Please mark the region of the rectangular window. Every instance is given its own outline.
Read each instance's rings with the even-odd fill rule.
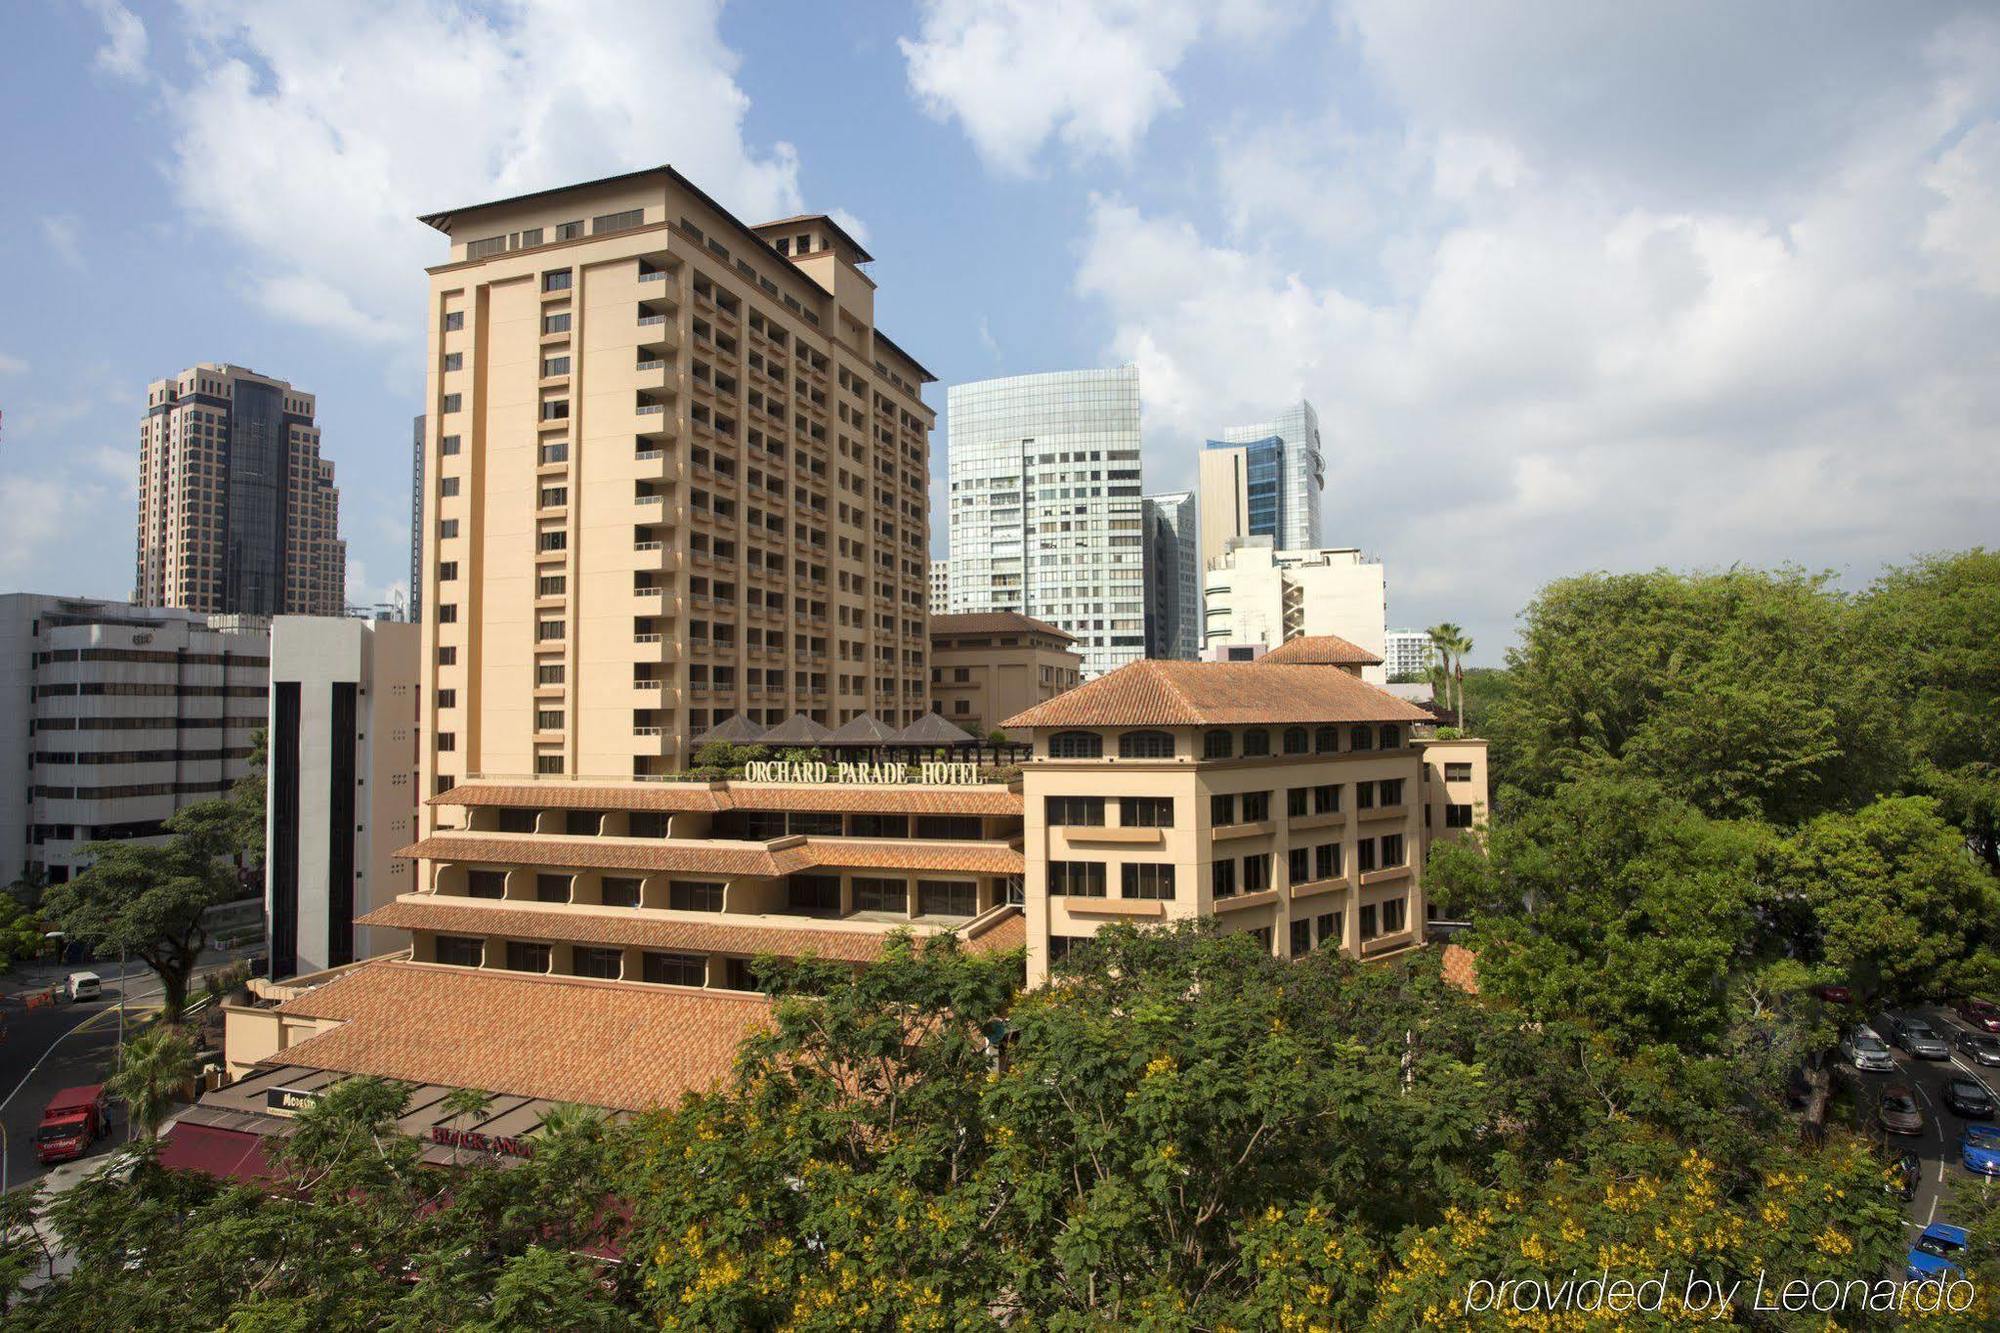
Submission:
[[[540,552],[552,552],[567,551],[567,530],[554,530],[540,533],[538,543]]]
[[[1268,889],[1271,885],[1271,855],[1266,852],[1243,857],[1243,888],[1245,893],[1253,893]]]
[[[724,885],[719,883],[688,881],[671,881],[669,888],[669,905],[672,910],[715,912],[723,911]]]
[[[535,759],[535,772],[539,775],[560,775],[563,771],[563,758],[561,754],[536,754]]]
[[[1314,878],[1321,881],[1335,879],[1341,875],[1341,845],[1336,843],[1318,845],[1314,850]]]
[[[481,259],[494,254],[503,253],[506,249],[508,238],[504,235],[469,241],[466,247],[466,260]]]
[[[572,275],[570,270],[566,269],[544,273],[541,291],[546,292],[556,292],[570,289],[572,285]]]
[[[536,877],[536,894],[538,903],[567,903],[570,897],[571,877],[564,874],[539,873]]]
[[[498,811],[498,828],[500,832],[521,833],[532,833],[536,831],[537,821],[537,811],[530,808],[503,808]]]
[[[541,326],[543,334],[556,334],[569,332],[571,325],[571,315],[567,312],[544,315]]]
[[[439,539],[453,539],[458,536],[459,528],[459,520],[455,518],[439,520]]]
[[[1407,898],[1396,898],[1381,903],[1383,934],[1396,934],[1404,930],[1407,923]]]
[[[1469,762],[1449,762],[1444,765],[1444,777],[1447,782],[1468,782],[1473,780],[1473,765]]]
[[[1350,740],[1349,749],[1357,751],[1364,751],[1372,749],[1374,737],[1372,729],[1365,725],[1350,726]]]
[[[855,907],[856,911],[871,911],[902,914],[908,912],[908,890],[904,880],[857,876],[852,882]]]
[[[550,969],[551,946],[545,943],[521,941],[508,941],[506,945],[506,966],[508,970],[520,972],[545,973]]]
[[[1377,783],[1377,798],[1379,806],[1392,807],[1401,804],[1403,800],[1403,778],[1382,780]]]
[[[1315,920],[1315,932],[1318,945],[1323,948],[1330,944],[1337,948],[1341,942],[1342,925],[1341,912],[1321,913]]]
[[[919,914],[925,916],[951,916],[970,917],[977,914],[977,884],[972,882],[920,880],[918,884]]]
[[[1447,828],[1466,829],[1473,827],[1473,805],[1452,803],[1446,806],[1446,817],[1445,824]]]
[[[653,952],[642,954],[642,977],[648,983],[701,987],[706,982],[706,958],[701,955]]]
[[[1236,824],[1236,797],[1232,794],[1212,794],[1211,799],[1211,824],[1217,828]]]
[[[563,639],[566,631],[566,621],[559,619],[538,621],[537,628],[537,640],[542,642],[555,641]]]
[[[456,646],[440,646],[437,650],[437,664],[442,667],[455,666],[457,662]]]
[[[479,967],[483,964],[484,941],[480,938],[439,935],[434,938],[435,959],[438,963],[466,967]]]
[[[555,229],[555,240],[560,241],[571,240],[581,238],[584,233],[584,223],[580,220],[559,223]]]
[[[564,664],[540,664],[537,668],[537,683],[541,685],[560,685],[565,682],[566,668]]]
[[[1287,818],[1303,817],[1309,813],[1310,788],[1289,788],[1287,792]]]
[[[1340,787],[1336,785],[1323,785],[1313,788],[1314,814],[1337,813],[1340,809]]]
[[[1404,838],[1402,834],[1384,835],[1380,840],[1380,863],[1383,868],[1399,867],[1405,864]]]
[[[449,332],[461,331],[464,326],[464,312],[460,311],[445,312],[442,331]]]
[[[458,393],[451,393],[442,396],[440,411],[444,413],[452,413],[461,411],[462,395]]]
[[[542,401],[540,415],[542,421],[553,421],[566,420],[569,416],[569,401],[565,399]]]
[[[1365,874],[1373,871],[1376,867],[1376,846],[1373,839],[1364,838],[1357,842],[1357,868],[1359,872]]]
[[[455,733],[439,732],[436,736],[436,749],[440,752],[455,752]]]
[[[504,871],[486,870],[472,870],[467,873],[467,891],[469,897],[489,899],[499,899],[504,897],[506,876]]]
[[[543,597],[556,597],[566,594],[566,575],[543,575],[538,578],[537,595]]]
[[[440,479],[440,496],[446,498],[457,497],[460,492],[460,478],[453,476],[445,476]]]
[[[1361,810],[1373,809],[1375,805],[1375,783],[1368,781],[1356,782],[1356,809]]]
[[[436,693],[436,708],[441,709],[455,708],[456,704],[456,694],[455,689],[438,689]]]
[[[1103,797],[1074,797],[1050,796],[1045,799],[1046,822],[1050,826],[1081,826],[1100,827],[1104,825],[1105,802]]]
[[[1242,794],[1242,822],[1247,823],[1265,822],[1270,816],[1270,792],[1252,792]]]
[[[567,503],[567,487],[541,487],[539,498],[541,508],[547,508],[565,507]]]
[[[461,370],[463,366],[463,352],[452,352],[446,354],[443,360],[443,371],[452,372]]]
[[[454,581],[458,578],[458,565],[456,561],[440,562],[438,578],[441,582]]]
[[[623,952],[619,948],[576,945],[572,950],[572,970],[575,976],[600,979],[618,979],[622,970]]]
[[[459,454],[461,445],[461,437],[455,434],[442,436],[440,442],[440,453],[445,456],[451,456]]]
[[[1234,860],[1219,860],[1212,863],[1211,884],[1213,896],[1217,898],[1233,896],[1237,892],[1236,867]]]
[[[439,624],[452,624],[457,622],[457,604],[440,604],[438,611]]]
[[[840,883],[837,876],[795,875],[787,883],[787,909],[794,913],[822,915],[840,912]]]
[[[566,462],[568,457],[568,442],[556,442],[542,445],[539,451],[539,459],[542,464],[553,464]]]
[[[1364,941],[1375,938],[1379,932],[1377,924],[1377,907],[1373,903],[1361,906],[1359,920],[1359,937]]]
[[[1054,896],[1103,898],[1107,896],[1107,877],[1104,862],[1050,861],[1049,866],[1049,893]]]
[[[1288,867],[1288,880],[1293,885],[1310,882],[1310,849],[1303,847],[1290,848],[1287,853]]]
[[[570,368],[570,358],[566,356],[544,358],[542,366],[542,377],[547,378],[565,376],[569,374]]]
[[[1289,929],[1291,957],[1300,957],[1310,952],[1312,947],[1311,922],[1305,919],[1291,921]]]
[[[1169,797],[1120,797],[1121,827],[1172,828],[1174,801]]]
[[[596,216],[592,219],[591,232],[595,235],[630,229],[643,225],[643,209],[633,209],[616,213]]]
[[[563,725],[563,714],[561,710],[537,709],[535,715],[535,726],[536,730],[545,732],[561,730]]]
[[[601,896],[603,905],[618,907],[636,908],[640,905],[641,879],[634,877],[607,877],[601,879]]]
[[[1173,864],[1150,863],[1125,863],[1121,870],[1121,895],[1127,899],[1168,901],[1175,898],[1175,868]]]

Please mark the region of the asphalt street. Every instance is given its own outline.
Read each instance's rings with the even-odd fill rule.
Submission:
[[[1855,1089],[1856,1128],[1872,1135],[1891,1157],[1907,1149],[1916,1153],[1924,1165],[1923,1179],[1908,1209],[1911,1236],[1933,1221],[1955,1222],[1948,1207],[1952,1181],[1981,1179],[1963,1169],[1958,1150],[1958,1138],[1967,1121],[1951,1110],[1944,1100],[1945,1087],[1953,1076],[1969,1076],[1980,1082],[2000,1101],[2000,1067],[1982,1067],[1954,1051],[1948,1061],[1916,1059],[1890,1042],[1897,1069],[1892,1073],[1865,1073],[1844,1066],[1842,1071]],[[1909,1136],[1883,1133],[1875,1117],[1875,1108],[1883,1089],[1900,1082],[1913,1088],[1925,1122],[1921,1133]],[[1924,1016],[1951,1044],[1966,1028],[1946,1010],[1922,1005],[1910,1011]],[[1882,1014],[1869,1021],[1886,1042],[1890,1039]],[[1988,1180],[1985,1187],[2000,1187]]]

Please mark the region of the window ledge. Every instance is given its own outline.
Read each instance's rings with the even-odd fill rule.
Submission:
[[[1156,827],[1092,826],[1059,826],[1069,843],[1108,843],[1158,846],[1164,843],[1164,830]]]
[[[1056,895],[1051,898],[1052,902],[1062,902],[1071,916],[1165,916],[1166,901],[1114,898],[1091,898]]]
[[[1278,894],[1277,889],[1267,889],[1249,893],[1243,893],[1215,899],[1213,903],[1213,911],[1220,913],[1268,904],[1276,901]]]
[[[1269,835],[1275,832],[1275,824],[1270,819],[1252,822],[1212,827],[1212,838],[1214,842],[1263,835]]]

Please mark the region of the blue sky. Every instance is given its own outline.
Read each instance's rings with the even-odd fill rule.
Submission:
[[[418,212],[670,160],[750,220],[809,208],[853,219],[875,255],[879,322],[948,384],[988,375],[1134,362],[1142,372],[1149,488],[1187,485],[1201,438],[1303,394],[1320,409],[1329,460],[1326,534],[1386,560],[1393,623],[1464,622],[1493,662],[1538,585],[1575,570],[1795,562],[1863,583],[1884,564],[2000,532],[2000,16],[1984,6],[1539,4],[1499,8],[1400,0],[1281,5],[1265,0],[926,0],[918,4],[186,3],[27,2],[0,11],[0,248],[8,275],[0,342],[0,589],[129,594],[137,422],[147,381],[198,360],[235,360],[317,393],[325,451],[338,468],[353,601],[374,601],[407,576],[408,420],[420,408],[422,267],[443,253]]]

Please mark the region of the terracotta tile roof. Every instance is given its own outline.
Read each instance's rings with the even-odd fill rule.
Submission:
[[[1347,666],[1358,665],[1382,665],[1383,658],[1351,642],[1333,635],[1294,637],[1257,660],[1264,664],[1331,665]]]
[[[752,784],[647,783],[628,786],[584,786],[562,783],[516,785],[473,783],[457,785],[427,802],[434,806],[610,810],[664,812],[740,810],[983,815],[1021,815],[1024,807],[1021,794],[998,785],[956,788],[911,786]]]
[[[968,949],[974,953],[1001,952],[1026,946],[1026,926],[1024,914],[1017,906],[1011,913],[974,934],[969,928],[960,932]]]
[[[1025,873],[1022,852],[999,843],[916,840],[812,838],[771,851],[755,844],[637,840],[445,832],[395,852],[397,858],[496,864],[717,875],[781,876],[821,867],[955,871],[998,875]]]
[[[674,1101],[687,1091],[706,1089],[728,1075],[740,1040],[769,1023],[769,1004],[761,995],[479,971],[394,961],[360,967],[279,1007],[282,1013],[342,1021],[342,1025],[301,1042],[280,1053],[286,1064],[638,1111]]]
[[[425,902],[395,901],[357,919],[357,924],[444,933],[493,934],[528,940],[746,955],[771,954],[783,957],[815,956],[853,962],[872,962],[881,956],[883,937],[893,928],[885,923],[865,931],[727,921],[726,917],[702,921],[671,920],[635,913],[540,909],[472,899],[437,897]],[[922,933],[936,933],[920,923],[911,923]]]
[[[1422,722],[1431,720],[1430,714],[1349,673],[1312,666],[1233,662],[1142,660],[1128,664],[1010,718],[1001,724],[1008,728],[1179,726],[1345,722]]]
[[[1067,642],[1075,642],[1075,636],[1055,625],[1015,612],[976,612],[951,614],[933,614],[930,618],[930,634],[933,640],[954,635],[1009,632],[1045,634]]]
[[[1477,954],[1457,943],[1450,943],[1444,949],[1441,960],[1442,978],[1448,983],[1470,994],[1479,995],[1479,986],[1477,970]]]

